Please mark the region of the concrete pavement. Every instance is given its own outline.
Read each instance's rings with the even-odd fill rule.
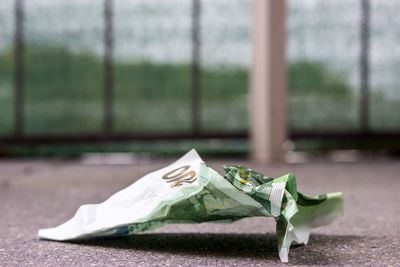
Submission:
[[[55,226],[70,218],[81,204],[101,202],[115,192],[125,187],[141,176],[172,161],[172,160],[153,160],[146,164],[117,166],[83,165],[77,161],[0,161],[0,266],[86,266],[90,265],[151,266],[271,266],[280,265],[275,239],[274,220],[270,218],[250,218],[228,225],[214,224],[188,225],[171,225],[150,233],[126,238],[101,239],[82,243],[61,243],[38,240],[36,235],[39,228]],[[289,256],[289,265],[343,265],[400,266],[400,174],[400,161],[390,160],[367,161],[355,163],[338,163],[322,162],[303,164],[260,165],[235,159],[234,161],[226,160],[211,161],[211,166],[222,172],[222,164],[231,163],[241,163],[272,176],[280,175],[290,171],[297,175],[299,191],[310,194],[339,191],[343,191],[345,195],[345,215],[332,225],[314,230],[308,245],[293,247]]]

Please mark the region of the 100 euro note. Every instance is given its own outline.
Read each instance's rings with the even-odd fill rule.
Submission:
[[[248,217],[260,216],[275,217],[276,225],[279,255],[282,262],[287,262],[291,242],[307,244],[311,228],[328,224],[337,218],[343,211],[343,199],[341,193],[335,193],[320,195],[312,197],[297,192],[294,174],[288,174],[278,178],[269,177],[243,166],[224,166],[225,173],[223,177],[210,167],[206,166],[195,150],[191,150],[175,163],[146,175],[126,188],[116,193],[100,204],[94,204],[82,205],[71,219],[55,228],[41,229],[38,233],[39,237],[43,239],[62,241],[74,240],[108,236],[123,236],[139,233],[173,223],[231,222]]]

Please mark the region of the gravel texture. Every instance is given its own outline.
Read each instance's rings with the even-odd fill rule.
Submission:
[[[368,161],[353,163],[341,163],[319,162],[304,164],[261,165],[235,159],[233,163],[240,163],[247,165],[272,176],[280,175],[290,171],[297,175],[299,191],[310,194],[328,192],[343,191],[345,195],[345,216],[331,225],[314,230],[308,245],[292,247],[288,264],[281,264],[278,257],[274,229],[274,220],[270,218],[251,218],[228,224],[170,225],[153,232],[125,238],[100,239],[81,243],[65,243],[37,240],[37,229],[55,226],[70,218],[81,204],[101,202],[113,193],[129,185],[136,179],[172,161],[165,160],[151,161],[145,164],[115,166],[83,165],[76,161],[0,161],[0,266],[87,266],[92,265],[147,266],[256,266],[297,265],[400,266],[400,162],[393,160]],[[222,172],[222,164],[232,163],[230,160],[215,160],[209,165]]]

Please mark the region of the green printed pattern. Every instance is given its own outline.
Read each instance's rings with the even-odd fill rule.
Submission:
[[[175,223],[227,222],[235,221],[245,217],[260,216],[274,217],[276,221],[276,227],[279,255],[282,262],[288,262],[288,255],[292,242],[307,244],[311,228],[328,224],[342,213],[343,205],[342,194],[338,193],[310,196],[297,192],[296,179],[294,175],[290,173],[275,179],[264,175],[244,166],[224,166],[225,175],[223,179],[219,174],[209,167],[202,165],[199,178],[206,182],[203,188],[199,191],[172,203],[168,204],[169,208],[167,212],[162,212],[163,208],[154,212],[154,216],[148,222],[132,224],[126,227],[122,227],[112,233],[118,235],[134,234],[160,227],[166,224]],[[237,190],[244,193],[239,195]]]
[[[278,178],[269,177],[243,166],[224,166],[225,173],[223,177],[212,169],[203,164],[195,151],[191,151],[179,161],[171,165],[172,170],[165,173],[154,172],[127,188],[115,194],[104,202],[96,205],[84,205],[80,207],[72,219],[54,228],[39,230],[39,237],[47,239],[60,241],[105,236],[121,236],[134,234],[158,228],[166,224],[176,223],[231,222],[244,218],[258,216],[275,217],[279,254],[281,262],[287,262],[291,242],[307,243],[311,228],[331,223],[335,219],[342,213],[343,207],[342,193],[336,193],[314,196],[308,196],[298,192],[296,186],[296,177],[292,174],[287,174]],[[165,176],[169,179],[181,179],[181,184],[171,187],[166,184]],[[195,175],[187,178],[187,173]],[[162,186],[159,192],[158,182]],[[139,198],[144,192],[149,192]]]
[[[311,228],[331,223],[335,219],[343,213],[343,196],[341,192],[314,196],[308,196],[301,193],[297,192],[296,179],[294,175],[290,173],[281,177],[273,179],[243,166],[223,166],[226,173],[225,178],[232,183],[235,187],[249,195],[263,205],[270,214],[274,216],[277,224],[276,228],[280,259],[284,262],[288,262],[288,254],[292,242],[307,244]],[[280,197],[282,186],[280,185],[284,185],[284,189],[282,197]],[[279,213],[275,211],[279,205]]]

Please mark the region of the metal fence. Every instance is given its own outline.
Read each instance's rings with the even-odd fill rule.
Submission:
[[[14,39],[13,43],[14,51],[14,116],[14,125],[13,134],[2,136],[0,140],[7,143],[35,142],[67,142],[71,141],[88,142],[149,139],[206,138],[214,137],[217,138],[224,138],[245,137],[246,133],[243,131],[238,132],[220,131],[204,131],[201,126],[201,81],[200,77],[201,73],[200,64],[201,42],[200,33],[201,25],[200,21],[201,11],[201,0],[192,0],[191,5],[190,26],[191,51],[190,78],[191,102],[190,115],[191,125],[190,130],[165,132],[154,131],[138,132],[116,132],[113,130],[114,126],[114,83],[113,65],[114,43],[114,10],[115,0],[102,0],[103,18],[103,38],[104,46],[102,79],[103,79],[103,116],[102,130],[94,133],[64,134],[60,133],[54,134],[49,133],[31,134],[27,134],[25,130],[26,98],[25,60],[26,54],[25,32],[27,7],[25,0],[14,0]]]
[[[31,70],[41,66],[40,57],[35,58],[27,43],[34,47],[28,40],[34,39],[36,33],[26,15],[35,4],[43,4],[38,8],[46,9],[49,1],[4,0],[12,15],[13,26],[6,38],[12,36],[10,43],[13,53],[12,60],[12,93],[13,105],[8,106],[10,118],[5,118],[7,112],[3,111],[3,121],[8,121],[9,130],[1,131],[0,143],[92,142],[155,139],[206,138],[247,138],[246,88],[249,65],[243,56],[245,63],[236,62],[227,67],[228,71],[222,69],[231,63],[210,65],[204,55],[215,50],[215,54],[207,55],[211,58],[221,52],[218,48],[207,48],[213,25],[208,25],[203,16],[213,17],[235,2],[237,6],[231,17],[231,22],[220,20],[230,34],[226,39],[233,37],[243,40],[229,56],[233,58],[250,51],[250,0],[226,1],[193,0],[189,1],[171,1],[172,8],[166,7],[169,11],[179,6],[180,13],[190,13],[176,19],[182,27],[165,28],[173,34],[182,35],[182,45],[176,53],[177,62],[173,70],[163,62],[158,64],[181,80],[181,74],[177,74],[178,70],[186,75],[179,86],[186,87],[187,92],[179,91],[175,94],[159,96],[160,102],[165,97],[169,104],[156,112],[151,109],[158,109],[156,102],[157,90],[147,100],[148,113],[138,113],[139,108],[128,111],[119,108],[124,105],[139,104],[138,95],[125,88],[121,81],[122,77],[129,76],[136,67],[126,68],[130,63],[124,61],[124,55],[119,55],[115,48],[117,41],[128,36],[141,33],[138,29],[133,33],[119,29],[116,22],[124,11],[124,5],[131,1],[107,0],[91,1],[96,18],[84,35],[101,45],[84,50],[99,50],[97,54],[101,64],[88,74],[96,83],[100,94],[95,95],[91,92],[86,92],[90,101],[95,100],[94,108],[83,113],[89,118],[84,122],[63,128],[68,122],[60,119],[38,131],[33,127],[27,129],[27,116],[33,126],[40,123],[40,118],[56,112],[71,114],[72,120],[79,120],[79,116],[73,117],[74,109],[86,109],[86,104],[78,105],[79,94],[74,95],[74,100],[66,104],[70,109],[58,111],[44,108],[45,102],[34,119],[34,110],[27,100],[27,94],[32,98],[41,97],[30,84],[37,81]],[[371,41],[375,37],[371,30],[380,25],[371,21],[371,0],[339,1],[329,6],[321,0],[309,1],[292,0],[287,2],[289,7],[288,18],[288,59],[292,69],[314,66],[318,68],[324,60],[324,53],[308,55],[307,51],[316,49],[311,46],[307,47],[307,38],[313,39],[314,33],[320,31],[312,26],[324,27],[324,14],[319,14],[315,11],[338,8],[356,8],[349,11],[353,33],[348,41],[355,62],[353,70],[332,66],[340,71],[352,73],[348,87],[354,87],[352,100],[335,96],[320,98],[317,91],[312,95],[290,94],[289,104],[290,112],[290,138],[295,139],[328,139],[374,140],[400,137],[400,123],[396,123],[398,109],[389,110],[397,127],[371,126],[371,109],[375,107],[371,100],[371,71],[374,77],[375,69],[371,68]],[[216,108],[218,103],[207,104],[215,97],[211,90],[222,90],[216,101],[223,101],[224,96],[232,87],[232,94],[241,94],[228,99],[222,108]],[[154,65],[139,61],[140,73],[155,72]],[[67,81],[61,67],[59,79],[66,79],[71,93],[76,85],[73,77]],[[162,121],[168,121],[168,117],[175,117],[176,124],[163,128],[157,128]],[[53,14],[54,19],[43,26],[43,32],[57,25],[57,14]],[[140,117],[153,118],[161,117],[150,125],[141,124]],[[137,23],[142,23],[142,28],[150,27],[151,22],[138,22],[132,13],[132,28]],[[144,40],[142,47],[131,46],[130,50],[144,49],[150,43]],[[223,83],[213,76],[212,71],[221,73]],[[164,43],[171,35],[159,40],[159,47],[168,46]],[[167,113],[177,106],[182,106],[180,113]],[[140,126],[134,127],[125,122],[131,118]],[[331,111],[326,108],[323,101],[335,104]],[[373,3],[373,12],[382,13],[377,3]],[[185,54],[188,62],[179,61],[179,53]],[[305,73],[305,79],[311,82],[314,78],[311,73]],[[140,13],[151,12],[151,6],[144,6]],[[66,58],[67,64],[76,64],[74,57]],[[91,56],[81,56],[90,63],[95,61]],[[183,95],[179,103],[172,101],[178,95]],[[65,50],[52,51],[61,57]],[[87,125],[87,130],[79,131],[80,125]],[[53,101],[50,97],[54,92],[48,90],[49,102]],[[307,121],[308,116],[316,116],[314,120]],[[327,109],[326,116],[318,111]],[[146,83],[143,90],[152,89]],[[78,24],[86,25],[86,21],[81,20]],[[27,39],[27,28],[32,36]],[[58,40],[49,40],[52,46]],[[61,60],[57,64],[61,66],[66,63]],[[122,63],[117,66],[116,56]],[[37,75],[45,76],[45,70]],[[167,76],[162,82],[169,83]],[[93,20],[88,18],[83,14],[82,19]],[[336,105],[341,100],[346,104]],[[96,119],[90,119],[95,112]],[[79,9],[71,9],[72,14]],[[298,22],[297,17],[305,17]],[[397,106],[395,99],[391,105]],[[236,122],[229,125],[228,120]],[[80,71],[86,71],[84,65]],[[216,44],[221,39],[214,39]],[[350,119],[344,118],[349,113]],[[69,35],[75,36],[72,30]],[[68,130],[75,127],[79,130]],[[347,85],[339,84],[341,88]],[[39,16],[47,13],[43,11]]]
[[[305,1],[291,0],[289,4],[289,27],[288,38],[289,46],[288,53],[290,62],[313,62],[324,71],[319,72],[314,69],[305,75],[303,83],[311,87],[315,86],[326,87],[326,92],[320,89],[318,98],[306,97],[307,92],[299,97],[294,89],[290,92],[291,124],[291,134],[294,139],[330,139],[340,141],[351,141],[344,145],[348,147],[357,146],[359,142],[367,141],[371,143],[394,140],[399,140],[400,134],[400,118],[398,80],[395,67],[400,61],[400,56],[396,47],[398,30],[395,26],[399,20],[390,13],[400,10],[400,1],[380,1],[360,0],[327,2],[319,0]],[[318,75],[324,75],[324,83],[317,83]],[[297,75],[289,76],[289,85],[293,82]],[[329,89],[332,94],[325,94]],[[310,65],[302,64],[306,68]]]

